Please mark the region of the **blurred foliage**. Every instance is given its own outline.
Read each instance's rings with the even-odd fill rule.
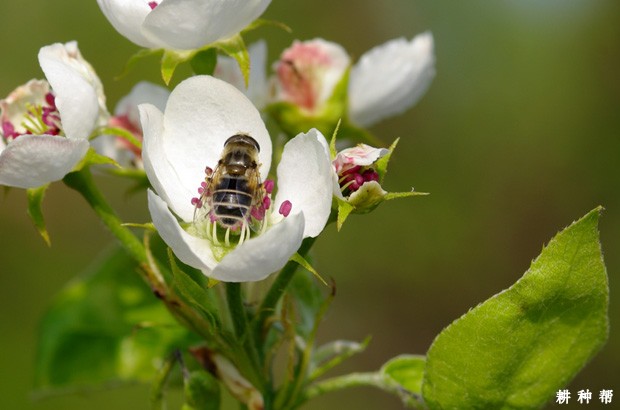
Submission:
[[[571,221],[600,204],[607,208],[600,221],[601,239],[610,278],[611,312],[618,312],[616,273],[620,266],[620,196],[618,192],[620,108],[620,3],[612,0],[514,0],[492,3],[481,0],[445,3],[428,0],[373,1],[331,2],[324,0],[288,2],[275,0],[263,17],[284,22],[294,29],[292,35],[268,26],[249,34],[248,41],[266,36],[272,61],[295,39],[322,37],[342,44],[355,58],[371,47],[398,36],[410,37],[428,29],[434,33],[437,56],[437,76],[426,96],[408,113],[375,126],[372,131],[386,142],[402,137],[390,164],[389,191],[405,191],[412,186],[431,196],[383,204],[369,216],[352,216],[339,234],[332,225],[315,245],[316,267],[325,277],[334,277],[338,291],[318,338],[361,340],[371,333],[374,337],[366,352],[343,365],[342,371],[371,370],[400,353],[424,353],[441,329],[475,305],[516,281],[545,242]],[[138,387],[32,402],[29,395],[33,385],[34,351],[38,321],[56,293],[106,247],[111,238],[76,194],[55,183],[47,192],[43,208],[53,246],[48,249],[26,215],[26,193],[16,189],[0,195],[0,348],[1,352],[0,409],[144,409],[149,389]],[[41,45],[77,39],[84,57],[92,63],[103,81],[110,109],[141,78],[161,83],[156,59],[140,61],[126,77],[114,80],[138,48],[117,34],[100,12],[95,1],[35,0],[27,3],[0,1],[0,32],[3,38],[0,95],[5,96],[18,85],[41,75],[36,56]],[[611,337],[602,351],[569,387],[574,392],[582,388],[620,390],[620,340],[618,314],[611,313]],[[308,409],[338,409],[345,403],[353,409],[402,409],[398,399],[372,389],[340,392],[309,403]],[[103,175],[104,186],[126,221],[146,222],[145,196],[125,194],[129,185]],[[171,83],[175,84],[190,68],[183,65]]]

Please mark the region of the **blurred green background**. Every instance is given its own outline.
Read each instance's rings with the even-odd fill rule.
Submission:
[[[352,216],[339,234],[331,225],[316,245],[317,266],[322,274],[335,278],[339,292],[320,334],[323,340],[338,338],[360,340],[370,334],[374,337],[367,352],[344,365],[340,371],[375,370],[388,359],[402,352],[423,354],[441,329],[472,307],[516,281],[555,233],[599,204],[606,207],[600,227],[611,290],[611,333],[607,345],[570,386],[572,391],[614,389],[620,404],[620,349],[618,279],[620,264],[620,165],[620,1],[481,1],[439,2],[431,0],[274,1],[263,17],[285,22],[294,29],[292,36],[275,28],[263,28],[248,40],[267,37],[271,62],[295,39],[322,37],[342,44],[354,58],[385,40],[431,30],[435,39],[438,73],[428,93],[415,108],[372,129],[385,142],[402,137],[392,161],[386,188],[393,191],[415,189],[432,195],[387,203],[368,216]],[[54,246],[47,249],[27,218],[24,192],[16,189],[0,196],[0,409],[147,409],[147,387],[137,386],[41,401],[30,400],[37,323],[56,292],[102,250],[112,239],[79,197],[59,183],[49,189],[44,206]],[[104,82],[109,109],[141,78],[159,82],[155,59],[141,62],[131,74],[117,82],[114,78],[137,47],[116,33],[101,13],[95,1],[0,1],[1,64],[0,97],[34,77],[42,77],[36,58],[40,46],[75,39]],[[369,388],[328,395],[306,405],[306,409],[338,409],[344,404],[361,409],[402,409],[399,399]],[[103,177],[105,188],[127,221],[147,221],[144,196],[125,197],[126,184]]]

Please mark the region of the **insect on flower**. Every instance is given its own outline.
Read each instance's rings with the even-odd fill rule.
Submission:
[[[239,133],[225,140],[222,155],[215,169],[207,167],[205,171],[206,177],[198,191],[201,197],[191,199],[195,207],[194,216],[194,226],[206,226],[205,232],[214,242],[218,243],[217,226],[225,229],[224,239],[226,246],[230,246],[230,231],[238,235],[238,244],[250,238],[250,229],[256,232],[260,232],[264,226],[265,212],[270,204],[270,189],[266,189],[261,182],[259,171],[260,166],[259,159],[260,146],[256,140],[247,134]]]

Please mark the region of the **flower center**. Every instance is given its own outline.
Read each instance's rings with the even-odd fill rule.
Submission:
[[[60,116],[55,103],[55,97],[51,91],[45,94],[44,101],[38,104],[26,103],[22,114],[17,120],[13,119],[13,121],[3,118],[1,126],[2,136],[8,142],[22,135],[58,135],[61,133]]]
[[[228,251],[254,236],[264,233],[273,221],[269,216],[273,213],[272,206],[272,195],[275,185],[274,181],[268,180],[255,186],[245,175],[235,177],[225,173],[221,164],[214,170],[208,166],[205,170],[205,179],[197,189],[198,196],[191,199],[191,203],[195,208],[193,222],[189,231],[193,235],[210,240],[219,251],[214,250],[215,255],[223,257]],[[292,207],[291,201],[284,201],[278,212],[282,217],[287,217]]]
[[[356,165],[343,171],[339,175],[339,186],[344,196],[348,196],[359,189],[364,183],[372,181],[379,181],[379,176],[375,168]]]

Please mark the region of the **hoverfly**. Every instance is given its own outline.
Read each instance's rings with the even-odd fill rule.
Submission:
[[[207,223],[207,235],[217,243],[217,229],[218,225],[226,230],[225,241],[228,246],[230,231],[239,233],[239,244],[250,237],[250,228],[255,231],[259,231],[264,223],[265,209],[264,202],[265,194],[259,171],[260,164],[259,159],[260,146],[256,140],[247,134],[239,133],[232,136],[225,141],[221,158],[214,170],[207,166],[205,181],[202,185],[201,196],[191,201],[195,204],[194,219],[194,225],[201,225]]]

